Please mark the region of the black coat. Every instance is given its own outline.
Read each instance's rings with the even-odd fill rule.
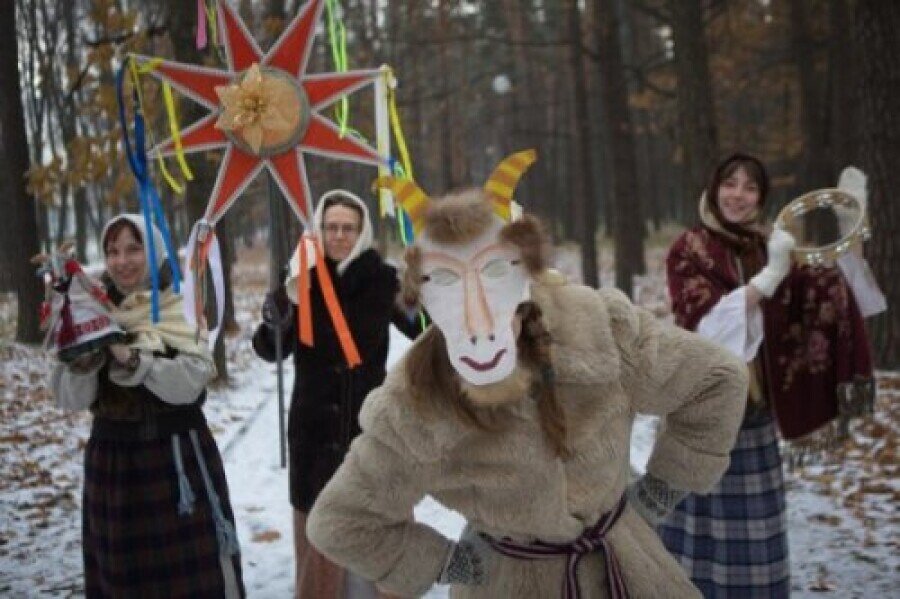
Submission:
[[[322,294],[314,267],[311,272],[311,298],[314,344],[311,348],[299,343],[296,327],[296,308],[291,309],[290,325],[282,332],[283,357],[294,355],[295,377],[288,423],[290,495],[293,508],[307,513],[319,493],[340,465],[353,438],[359,434],[358,415],[365,396],[383,382],[388,352],[390,322],[412,339],[418,332],[418,323],[410,321],[394,304],[399,285],[395,269],[384,262],[375,250],[369,249],[352,261],[342,276],[337,275],[334,261],[325,259],[341,307],[363,363],[352,370],[348,368]],[[260,357],[270,362],[276,360],[274,330],[266,324],[261,324],[254,335],[253,346]]]

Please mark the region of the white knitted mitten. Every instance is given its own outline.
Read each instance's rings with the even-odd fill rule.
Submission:
[[[791,263],[791,251],[797,245],[794,237],[789,233],[779,228],[775,228],[772,232],[767,243],[768,253],[768,262],[764,268],[748,282],[767,298],[771,298],[780,284],[790,271]]]

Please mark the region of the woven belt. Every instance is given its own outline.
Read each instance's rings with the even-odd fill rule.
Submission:
[[[602,552],[605,558],[607,578],[611,599],[628,599],[628,593],[624,583],[620,567],[613,550],[606,538],[607,533],[619,519],[624,510],[626,502],[623,495],[614,509],[600,517],[597,523],[587,529],[576,539],[570,543],[551,543],[540,541],[529,543],[520,543],[507,539],[495,539],[485,534],[481,535],[489,545],[501,554],[514,558],[529,560],[555,558],[562,556],[567,558],[566,574],[562,586],[562,599],[580,599],[580,593],[577,577],[577,567],[583,556],[596,551]]]

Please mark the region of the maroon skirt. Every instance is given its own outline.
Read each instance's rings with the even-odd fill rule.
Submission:
[[[85,570],[85,593],[88,598],[156,598],[222,598],[225,594],[220,552],[213,512],[195,450],[187,432],[177,434],[183,468],[193,499],[191,513],[179,513],[179,502],[183,501],[171,434],[140,440],[119,438],[96,434],[96,426],[85,451],[85,476],[83,500],[83,550]],[[234,521],[221,457],[206,423],[195,428],[202,456],[225,518],[233,525]],[[245,594],[241,577],[239,552],[230,557],[241,596]]]

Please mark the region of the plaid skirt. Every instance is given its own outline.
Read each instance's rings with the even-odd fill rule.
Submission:
[[[706,496],[689,495],[659,527],[660,537],[667,548],[685,569],[694,583],[707,599],[726,598],[782,598],[790,595],[790,571],[787,536],[785,494],[781,459],[774,420],[766,414],[752,422],[743,424],[732,452],[729,469],[713,490]]]
[[[148,440],[120,440],[98,436],[95,429],[85,449],[85,478],[83,498],[83,551],[85,570],[85,593],[87,598],[221,598],[225,596],[225,575],[222,567],[230,560],[240,596],[245,594],[241,577],[239,553],[221,556],[214,514],[192,440],[187,432],[177,434],[184,478],[179,478],[171,434]],[[196,428],[196,438],[223,515],[233,525],[234,521],[221,456],[206,424]],[[189,489],[178,483],[186,479]]]

